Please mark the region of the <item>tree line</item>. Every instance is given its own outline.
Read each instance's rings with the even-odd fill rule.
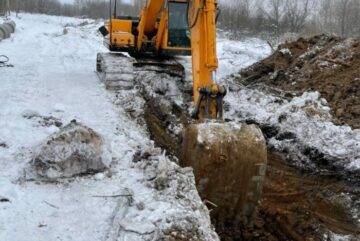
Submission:
[[[266,35],[280,36],[286,33],[311,34],[324,33],[334,33],[343,37],[356,36],[360,36],[360,0],[238,0],[234,1],[224,0],[218,0],[220,6],[219,27],[234,34],[251,36]],[[5,12],[7,7],[12,11],[18,12],[41,13],[54,15],[75,16],[82,16],[92,18],[108,18],[113,12],[114,0],[110,9],[110,0],[75,0],[75,4],[63,4],[56,0],[0,0],[0,13]],[[131,5],[126,1],[117,0],[117,14],[137,16],[145,0],[134,0]]]
[[[225,4],[222,8],[222,17],[219,19],[221,28],[234,32],[239,32],[242,34],[256,35],[266,33],[279,36],[285,33],[313,34],[322,33],[333,33],[343,37],[356,36],[360,36],[360,0],[266,0],[237,0]]]
[[[110,0],[75,0],[73,4],[64,4],[57,0],[0,0],[0,14],[4,14],[6,10],[7,3],[10,10],[14,12],[20,12],[35,13],[64,16],[76,17],[101,18],[108,18],[111,12],[114,10],[110,11]],[[118,14],[137,15],[142,2],[141,0],[134,1],[134,5],[132,4],[124,3],[120,0],[117,0],[117,6]],[[114,5],[115,0],[112,0],[112,8]]]

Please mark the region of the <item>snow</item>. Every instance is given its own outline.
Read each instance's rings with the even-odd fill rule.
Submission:
[[[142,161],[137,165],[132,164],[133,156],[138,150],[149,149],[151,154],[157,152],[144,126],[138,125],[135,120],[128,117],[123,107],[112,103],[113,97],[98,80],[95,71],[96,52],[107,51],[102,45],[102,37],[95,32],[102,22],[71,18],[40,15],[21,14],[19,19],[15,18],[18,28],[11,38],[0,43],[0,53],[9,56],[13,68],[1,68],[0,108],[0,142],[7,144],[0,148],[0,195],[11,200],[0,204],[0,240],[22,241],[55,240],[105,240],[112,229],[112,219],[118,216],[116,207],[125,197],[106,197],[122,194],[127,190],[131,190],[134,204],[143,203],[143,210],[139,210],[136,204],[121,208],[124,214],[122,226],[120,234],[126,240],[143,240],[156,239],[159,231],[169,227],[178,218],[191,221],[196,227],[201,237],[206,240],[219,240],[211,226],[207,209],[200,199],[196,191],[192,172],[184,172],[165,157],[166,169],[161,172],[162,176],[170,175],[168,189],[160,191],[155,190],[152,183],[146,179],[146,163],[157,170],[160,154],[156,154],[153,160]],[[38,147],[47,137],[60,129],[54,123],[56,119],[65,125],[74,119],[91,128],[101,135],[110,152],[111,172],[101,175],[62,179],[55,183],[46,183],[32,177],[29,163]],[[175,196],[184,189],[184,198],[179,200]],[[179,227],[187,226],[191,222],[185,220]],[[137,225],[140,234],[133,233]],[[185,183],[187,188],[177,189]],[[151,231],[152,226],[157,230]]]
[[[339,235],[334,233],[330,233],[330,234],[325,236],[324,238],[325,240],[340,241],[350,241],[354,238],[349,235]]]
[[[288,48],[284,48],[279,51],[280,52],[284,55],[290,55],[291,57],[292,53],[291,52]]]
[[[229,40],[220,33],[219,36],[217,47],[219,62],[219,68],[217,72],[217,76],[220,81],[228,75],[236,73],[242,68],[246,67],[262,59],[266,56],[270,54],[271,50],[265,41],[255,38],[249,38],[242,40],[240,44],[239,41]]]
[[[169,229],[175,223],[182,227],[188,227],[188,222],[199,224],[205,240],[218,240],[210,224],[208,213],[197,194],[191,170],[181,169],[169,161],[162,151],[155,148],[144,125],[129,117],[128,110],[134,110],[135,116],[143,110],[144,101],[132,90],[118,92],[116,97],[99,82],[94,71],[97,52],[107,52],[102,45],[102,37],[95,32],[101,21],[39,15],[21,14],[19,19],[15,19],[18,27],[14,35],[0,43],[0,54],[8,55],[15,68],[0,68],[0,188],[0,196],[11,200],[0,204],[0,240],[22,241],[53,240],[105,240],[111,231],[118,215],[115,211],[125,199],[121,197],[108,197],[126,193],[130,190],[134,204],[121,209],[124,216],[119,224],[126,240],[144,240],[156,237],[160,230]],[[287,100],[267,89],[238,86],[229,76],[270,54],[270,48],[265,42],[258,39],[246,39],[242,41],[232,41],[220,36],[218,43],[219,68],[217,77],[220,82],[227,82],[238,91],[229,92],[225,99],[229,108],[226,117],[240,122],[251,119],[261,124],[268,124],[280,128],[280,133],[293,132],[297,138],[280,140],[274,137],[269,140],[269,145],[277,149],[290,151],[302,166],[312,163],[298,151],[306,146],[316,148],[326,155],[341,160],[339,164],[350,170],[360,170],[360,130],[353,130],[349,127],[332,125],[328,106],[315,91]],[[95,175],[62,180],[57,183],[45,183],[29,178],[29,163],[39,145],[49,136],[60,130],[54,123],[59,120],[64,126],[74,119],[90,127],[102,136],[110,152],[111,173],[102,173]],[[149,88],[166,88],[181,103],[176,85],[162,81],[149,82]],[[155,177],[161,182],[166,180],[171,172],[170,187],[164,190],[155,190],[148,177]],[[155,156],[150,160],[133,163],[133,156],[138,150],[147,150]],[[189,57],[183,57],[178,60],[186,67],[188,81],[191,77],[191,62]],[[176,200],[176,190],[184,186],[186,199]],[[174,132],[179,133],[183,127],[174,127]]]
[[[300,166],[314,166],[314,163],[302,152],[306,149],[318,150],[320,153],[324,154],[327,159],[334,161],[334,165],[341,167],[349,171],[356,171],[360,169],[360,129],[354,130],[347,126],[336,126],[331,121],[330,109],[321,98],[319,92],[306,92],[301,96],[287,100],[268,91],[244,87],[237,92],[233,92],[228,95],[227,100],[231,107],[230,111],[226,113],[228,118],[234,118],[240,121],[249,120],[254,120],[258,123],[278,127],[280,133],[294,133],[296,137],[287,139],[278,138],[278,136],[272,137],[269,141],[269,145],[280,151],[290,153],[290,159]]]

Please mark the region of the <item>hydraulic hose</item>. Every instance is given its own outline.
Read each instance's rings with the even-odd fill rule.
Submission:
[[[190,6],[192,6],[194,0],[189,0],[187,7],[187,19],[189,28],[192,29],[197,23],[200,13],[200,12],[203,7],[203,5],[196,10],[196,15],[194,20],[191,24],[190,21],[189,16],[190,10]]]
[[[8,56],[4,55],[0,55],[0,67],[15,67],[12,65],[7,63],[10,61],[10,60]]]

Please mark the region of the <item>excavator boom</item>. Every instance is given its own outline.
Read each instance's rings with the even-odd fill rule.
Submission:
[[[216,22],[217,4],[216,0],[190,0],[188,4],[188,20],[191,33],[192,64],[193,82],[193,92],[195,104],[195,110],[192,116],[197,119],[209,118],[214,119],[218,118],[222,120],[222,99],[226,93],[225,88],[216,85],[216,72],[218,67],[218,63],[216,47]]]
[[[138,51],[141,51],[141,48],[143,44],[145,39],[143,38],[146,36],[151,36],[156,29],[156,24],[158,15],[165,1],[163,0],[147,0],[145,7],[141,10],[140,20],[138,28],[138,32],[137,45],[136,47]]]

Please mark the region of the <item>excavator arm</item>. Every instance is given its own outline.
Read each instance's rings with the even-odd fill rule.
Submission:
[[[217,4],[216,0],[189,0],[188,5],[188,21],[191,34],[192,65],[193,73],[193,91],[195,106],[193,117],[197,119],[222,119],[223,105],[222,107],[223,98],[226,93],[226,89],[223,87],[216,84],[216,72],[218,67],[218,63],[216,45],[216,26]]]

